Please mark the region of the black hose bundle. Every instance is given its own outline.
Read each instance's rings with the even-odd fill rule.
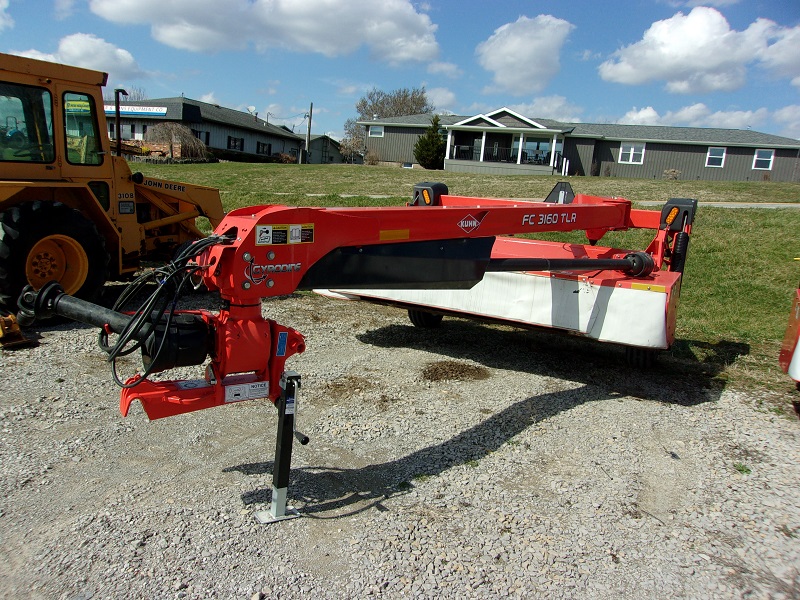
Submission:
[[[108,360],[112,366],[112,374],[115,381],[121,388],[130,388],[137,385],[155,371],[160,363],[159,358],[167,341],[179,299],[189,286],[194,286],[192,279],[197,277],[207,267],[198,264],[192,260],[209,248],[217,244],[230,242],[229,237],[214,235],[180,246],[174,259],[162,267],[148,270],[130,283],[116,301],[113,307],[113,311],[124,312],[132,317],[113,343],[109,343],[108,331],[101,329],[98,338],[98,344],[108,355]],[[116,359],[144,348],[150,357],[140,378],[128,384],[122,382],[117,372]],[[134,311],[126,306],[153,282],[157,287]]]

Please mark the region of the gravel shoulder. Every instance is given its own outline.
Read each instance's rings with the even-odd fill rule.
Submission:
[[[264,314],[305,334],[308,350],[286,364],[303,375],[297,427],[312,438],[309,446],[295,446],[289,499],[304,517],[271,525],[258,525],[252,513],[269,508],[277,412],[268,402],[247,402],[150,422],[137,404],[127,419],[118,414],[118,394],[92,328],[73,324],[39,328],[39,347],[0,353],[0,596],[7,598],[367,598],[372,596],[450,598],[800,598],[800,422],[760,409],[759,395],[720,390],[700,367],[689,377],[674,377],[665,366],[640,374],[624,368],[620,351],[585,341],[448,319],[438,331],[415,330],[401,310],[303,294],[264,302]],[[177,370],[172,378],[197,378],[198,370]]]

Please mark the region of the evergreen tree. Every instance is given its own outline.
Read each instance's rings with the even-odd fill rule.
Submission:
[[[423,167],[427,169],[443,170],[444,166],[446,143],[439,131],[440,128],[438,115],[434,115],[431,119],[431,125],[418,140],[414,148],[414,155],[418,163]]]

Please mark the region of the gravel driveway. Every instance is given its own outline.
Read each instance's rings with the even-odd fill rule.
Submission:
[[[302,295],[264,302],[264,314],[305,334],[309,351],[287,363],[303,377],[297,427],[312,438],[309,446],[295,446],[289,500],[304,517],[271,525],[257,524],[252,513],[269,508],[277,412],[268,402],[248,402],[150,422],[136,404],[127,420],[117,412],[118,394],[92,328],[76,325],[41,328],[38,348],[0,352],[0,596],[7,598],[148,598],[501,598],[800,598],[800,422],[760,408],[760,396],[721,390],[701,364],[674,378],[667,364],[642,374],[624,368],[620,350],[581,340],[449,319],[436,331],[414,330],[401,310]],[[178,371],[171,378],[195,378],[197,370]]]

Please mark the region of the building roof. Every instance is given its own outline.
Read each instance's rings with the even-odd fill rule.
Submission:
[[[157,107],[165,110],[142,113],[136,113],[136,117],[144,117],[155,120],[174,121],[181,121],[189,124],[209,121],[262,133],[267,133],[274,136],[299,140],[305,138],[283,127],[271,124],[249,113],[183,97],[174,97],[120,102],[121,111],[125,108],[146,107]],[[132,116],[128,110],[122,113],[128,112],[128,116]]]
[[[340,142],[332,138],[326,134],[311,134],[310,141],[315,141],[322,138],[327,138],[334,146],[338,148],[340,146]]]
[[[648,125],[603,124],[562,122],[550,119],[525,117],[528,120],[534,122],[549,130],[557,130],[570,137],[576,137],[625,141],[634,141],[707,145],[713,145],[800,149],[800,140],[750,130],[691,127],[679,127]],[[357,121],[361,125],[376,125],[408,127],[426,127],[430,125],[431,114],[418,114],[409,116],[380,118],[370,121]],[[454,115],[439,115],[441,125],[446,129],[471,120],[483,121],[483,128],[492,129],[498,126],[492,124],[492,116],[504,110],[499,109],[483,115],[460,116]]]
[[[412,115],[392,117],[380,118],[364,121],[356,121],[360,125],[386,125],[397,126],[420,127],[429,127],[433,116],[432,114],[425,113]],[[438,115],[440,120],[440,124],[444,126],[452,125],[470,117],[467,116],[449,115]]]
[[[777,147],[800,148],[800,140],[749,130],[691,127],[679,127],[643,125],[599,124],[575,123],[570,137],[584,137],[616,140],[668,142],[708,145],[718,144],[731,146],[766,147],[773,148]]]

